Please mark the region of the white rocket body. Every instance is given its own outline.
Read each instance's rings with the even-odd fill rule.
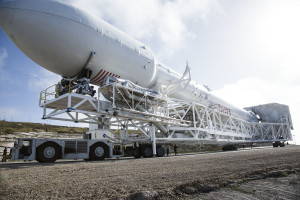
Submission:
[[[7,35],[16,45],[20,49],[31,59],[43,67],[53,72],[66,77],[71,77],[79,73],[86,62],[91,51],[96,52],[95,60],[87,67],[92,71],[91,79],[91,83],[97,85],[107,76],[112,76],[129,80],[143,87],[149,88],[160,91],[161,87],[180,80],[181,75],[157,61],[151,49],[144,44],[127,35],[99,18],[62,1],[38,0],[0,0],[0,25]],[[171,93],[170,97],[197,102],[210,106],[219,105],[230,110],[230,114],[236,117],[249,121],[257,121],[256,116],[252,113],[232,105],[214,95],[203,86],[192,80],[188,84],[185,88],[179,89]]]

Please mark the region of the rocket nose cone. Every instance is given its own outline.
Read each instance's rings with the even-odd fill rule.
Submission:
[[[3,27],[4,27],[12,22],[13,17],[14,13],[15,5],[15,1],[13,0],[0,0],[0,26]]]

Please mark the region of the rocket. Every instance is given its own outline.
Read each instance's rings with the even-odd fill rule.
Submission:
[[[251,112],[233,105],[215,95],[206,87],[191,79],[190,68],[188,66],[184,74],[180,74],[158,61],[150,48],[146,45],[136,40],[94,15],[62,1],[54,0],[0,0],[0,25],[6,34],[17,47],[32,60],[46,69],[64,77],[74,77],[81,72],[92,52],[96,52],[93,61],[85,67],[91,72],[89,77],[91,84],[98,85],[108,76],[129,80],[134,83],[142,87],[151,89],[170,97],[189,101],[199,103],[212,108],[218,108],[225,113],[250,122],[257,122],[258,119],[255,114]]]

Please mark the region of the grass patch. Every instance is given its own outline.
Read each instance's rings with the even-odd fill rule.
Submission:
[[[241,183],[247,183],[249,180],[245,178],[243,178],[239,183],[243,184]]]

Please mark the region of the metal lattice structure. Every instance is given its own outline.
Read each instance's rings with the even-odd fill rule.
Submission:
[[[198,103],[185,101],[161,96],[155,92],[147,89],[142,88],[128,81],[119,81],[115,79],[107,79],[98,90],[98,96],[95,98],[89,96],[73,93],[68,93],[50,100],[48,98],[50,93],[45,90],[41,92],[40,105],[44,109],[43,118],[48,119],[68,121],[93,124],[96,124],[96,131],[100,131],[105,132],[104,137],[123,144],[127,144],[135,142],[151,142],[155,148],[156,143],[173,143],[177,142],[184,143],[224,144],[239,143],[269,142],[280,141],[287,141],[292,140],[291,129],[291,125],[287,116],[282,116],[278,123],[258,123],[248,122],[234,117],[228,112],[224,112],[217,107],[208,107]],[[102,94],[108,100],[103,100]]]

